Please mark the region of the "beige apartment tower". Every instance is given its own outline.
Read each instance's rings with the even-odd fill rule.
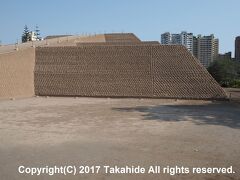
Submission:
[[[201,64],[207,68],[211,63],[212,62],[218,57],[219,49],[219,40],[215,38],[213,34],[209,35],[211,36],[203,36],[199,35],[193,39],[193,53],[196,58],[201,62]]]

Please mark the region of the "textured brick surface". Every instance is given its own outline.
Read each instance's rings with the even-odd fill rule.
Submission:
[[[141,42],[141,40],[132,33],[113,33],[111,34],[105,34],[105,41],[108,42]]]
[[[139,42],[95,42],[97,43],[93,42],[83,42],[77,43],[77,46],[100,46],[105,45],[112,46],[110,45],[117,46],[115,45],[119,46],[134,45],[157,45],[161,44],[157,41],[143,41]]]
[[[175,45],[171,46],[155,45],[110,45],[67,47],[48,47],[36,49],[35,84],[35,94],[40,95],[69,96],[99,96],[122,97],[146,97],[169,98],[204,99],[221,99],[225,97],[225,93],[217,83],[192,55],[184,47]]]
[[[150,65],[150,55],[144,49],[144,47],[140,53],[137,47],[129,49],[125,48],[121,50],[120,48],[116,51],[112,51],[112,47],[107,47],[86,47],[78,48],[74,47],[50,48],[43,48],[37,49],[36,54],[35,82],[36,94],[41,95],[69,95],[92,96],[149,96],[151,93],[151,88],[149,88],[149,82],[151,82]]]
[[[33,48],[29,48],[31,49],[27,49],[10,53],[0,54],[0,98],[21,97],[30,97],[34,95],[34,77],[33,70],[34,72],[35,54],[35,49]]]
[[[200,62],[189,53],[185,47],[176,45],[170,46],[152,46],[152,72],[154,80],[153,81],[153,92],[154,96],[161,97],[187,98],[194,99],[216,99],[225,97],[225,93],[219,85],[214,79],[200,63]]]

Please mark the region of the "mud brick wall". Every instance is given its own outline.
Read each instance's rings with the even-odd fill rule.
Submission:
[[[103,96],[138,97],[140,96],[147,97],[152,95],[151,82],[151,56],[149,48],[142,47],[120,48],[116,49],[115,47],[107,46],[99,46],[97,47],[70,47],[48,48],[37,48],[36,53],[35,82],[35,91],[37,95],[48,95],[83,96]]]
[[[36,56],[35,77],[34,82],[36,95],[63,96],[94,96],[117,97],[140,97],[163,98],[207,99],[220,99],[225,98],[225,93],[222,89],[201,64],[189,53],[185,47],[174,45],[170,46],[158,45],[129,45],[125,46],[113,45],[103,45],[99,46],[60,47],[36,48]]]
[[[141,42],[141,40],[136,36],[134,35],[136,34],[130,33],[114,33],[110,34],[105,34],[105,41],[108,42]]]
[[[133,42],[123,42],[119,41],[121,42],[82,42],[75,44],[78,46],[100,46],[105,45],[112,46],[110,45],[117,46],[115,45],[119,46],[134,45],[157,45],[161,44],[157,41],[149,41]]]
[[[103,34],[99,35],[94,35],[85,37],[81,37],[79,41],[82,42],[105,42],[105,35]]]
[[[33,70],[34,72],[35,56],[35,50],[34,48],[30,48],[24,50],[12,52],[10,53],[0,54],[0,98],[4,98],[25,97],[30,97],[34,95],[34,75]]]
[[[152,65],[153,85],[153,92],[154,96],[159,97],[166,97],[193,99],[222,99],[226,98],[226,94],[224,91],[214,79],[208,72],[200,63],[184,46],[174,45],[170,46],[160,45],[158,46],[152,46]]]

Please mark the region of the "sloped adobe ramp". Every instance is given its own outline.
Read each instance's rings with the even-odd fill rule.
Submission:
[[[56,47],[36,48],[36,54],[35,77],[35,91],[36,95],[60,96],[93,96],[116,97],[139,97],[162,98],[200,99],[222,99],[227,98],[223,90],[202,65],[189,53],[185,47],[174,45],[139,45],[113,46],[97,45],[95,46],[71,47]]]

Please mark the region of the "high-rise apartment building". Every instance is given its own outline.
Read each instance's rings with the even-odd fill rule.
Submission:
[[[193,36],[193,54],[197,59],[198,55],[198,38],[195,36]]]
[[[210,63],[214,61],[218,56],[219,48],[219,40],[214,38],[214,36],[213,34],[209,36],[205,36],[197,35],[199,36],[194,39],[194,45],[198,47],[194,47],[194,54],[195,56],[201,63],[203,65],[206,67],[209,67]]]
[[[171,34],[167,32],[161,35],[161,43],[164,44],[179,44],[183,45],[206,67],[208,67],[212,61],[213,62],[218,56],[219,48],[219,40],[215,38],[213,34],[208,36],[204,36],[198,35],[196,38],[192,33],[188,33],[185,31],[183,31],[179,34]],[[236,55],[237,53],[240,60],[240,38],[239,36],[238,43],[236,39],[236,46],[238,50],[238,52],[236,49]]]
[[[171,44],[171,34],[168,32],[167,32],[161,35],[161,43],[164,44]]]
[[[184,31],[182,32],[181,33],[181,44],[183,44],[193,55],[193,34],[192,33],[188,33]]]
[[[179,34],[171,34],[171,44],[181,44],[181,35]]]
[[[188,33],[184,31],[183,31],[179,34],[171,34],[168,32],[165,33],[161,35],[161,43],[164,44],[179,44],[184,45],[192,54],[193,52],[193,35],[192,33]]]
[[[240,36],[238,36],[237,38],[236,36],[235,43],[235,60],[240,61]]]

